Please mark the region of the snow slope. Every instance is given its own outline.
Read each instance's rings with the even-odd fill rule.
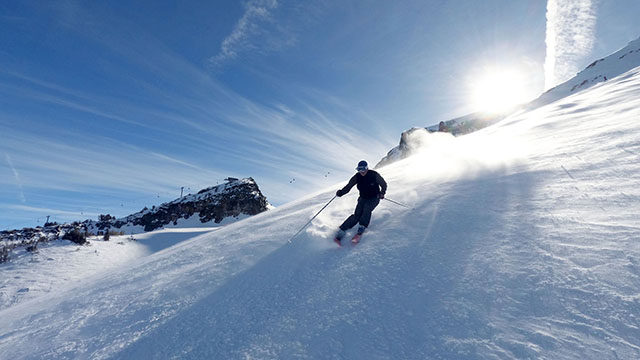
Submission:
[[[135,235],[135,241],[131,241],[131,235],[111,236],[110,241],[103,241],[101,236],[88,237],[89,243],[83,246],[76,245],[67,240],[58,240],[39,244],[38,252],[31,252],[21,249],[12,254],[12,261],[0,266],[0,311],[21,302],[39,297],[51,292],[57,292],[68,287],[78,286],[79,282],[92,282],[94,278],[102,276],[108,272],[181,242],[210,231],[217,230],[220,224],[210,223],[218,227],[180,228],[174,227]],[[234,218],[227,218],[227,222],[231,222]],[[198,218],[193,218],[202,226]]]
[[[599,83],[606,81],[624,73],[640,65],[640,38],[632,41],[626,46],[614,53],[604,58],[594,61],[574,77],[561,84],[554,87],[543,94],[537,99],[528,104],[527,108],[532,109],[539,106],[548,104],[570,95],[586,89]]]
[[[249,359],[280,358],[347,359],[489,359],[512,358],[559,359],[640,359],[640,77],[640,67],[613,79],[531,112],[518,114],[486,129],[450,141],[379,170],[389,184],[388,198],[415,206],[412,211],[383,200],[374,213],[371,226],[358,247],[336,248],[329,237],[355,204],[355,193],[337,199],[289,246],[286,240],[329,200],[339,186],[180,243],[81,286],[40,297],[0,311],[0,358],[5,359],[140,359]]]

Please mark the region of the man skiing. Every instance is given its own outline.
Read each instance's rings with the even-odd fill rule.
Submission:
[[[362,234],[370,222],[372,212],[386,193],[387,185],[385,181],[379,173],[373,170],[369,170],[367,162],[363,160],[358,163],[356,170],[359,171],[351,178],[346,186],[336,192],[336,196],[340,197],[348,193],[354,185],[357,185],[360,194],[354,213],[348,217],[340,227],[335,237],[334,241],[339,245],[342,238],[347,230],[359,223],[357,234],[351,239],[354,244],[358,243]]]

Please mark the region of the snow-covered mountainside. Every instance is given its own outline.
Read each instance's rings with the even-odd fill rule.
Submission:
[[[290,245],[286,241],[325,204],[343,184],[180,243],[74,287],[30,300],[0,311],[0,359],[164,359],[331,358],[344,359],[640,359],[640,129],[640,67],[629,72],[554,103],[510,117],[500,123],[460,138],[455,138],[380,169],[389,184],[387,198],[413,206],[411,210],[384,200],[374,212],[371,225],[358,247],[337,248],[330,239],[339,224],[353,209],[357,196],[353,192],[332,202]]]
[[[449,139],[453,136],[465,135],[481,129],[505,119],[508,115],[523,107],[516,107],[504,113],[496,114],[474,113],[450,120],[444,122],[445,131],[440,131],[439,124],[426,127],[417,127],[407,130],[402,133],[399,145],[391,149],[375,166],[376,169],[385,166],[413,155],[414,151],[444,140]],[[433,134],[430,138],[429,134]]]
[[[108,215],[101,215],[99,221],[88,220],[81,222],[61,224],[51,223],[41,227],[0,232],[0,263],[11,262],[0,266],[0,310],[51,292],[55,292],[134,261],[181,242],[272,208],[252,178],[241,179],[229,178],[224,184],[204,189],[195,194],[190,194],[170,202],[118,219]],[[112,234],[105,242],[104,233]]]
[[[448,132],[454,135],[464,135],[478,130],[502,120],[508,115],[524,109],[531,111],[539,107],[561,99],[589,88],[599,83],[609,80],[634,68],[640,66],[640,37],[610,56],[595,61],[571,79],[543,93],[540,97],[525,105],[515,107],[504,114],[497,114],[491,115],[480,113],[471,114],[444,122]],[[386,156],[377,164],[376,169],[412,155],[412,149],[418,148],[425,142],[423,133],[417,128],[413,128],[402,133],[399,145],[390,150]],[[438,132],[438,124],[424,128],[430,133]],[[409,143],[417,140],[416,144]]]
[[[106,273],[135,262],[145,257],[179,243],[220,228],[221,227],[202,227],[198,228],[175,228],[159,230],[134,235],[112,235],[109,241],[104,241],[103,236],[89,236],[83,247],[66,240],[61,240],[39,243],[36,251],[29,251],[24,248],[13,249],[10,263],[0,265],[0,310],[52,293],[60,292],[67,288],[77,286],[83,282],[91,282],[93,278],[102,276]]]
[[[632,69],[640,66],[640,38],[632,41],[626,46],[618,51],[606,57],[593,62],[571,79],[547,91],[538,98],[526,106],[530,109],[534,109],[586,89],[602,82],[607,81]]]
[[[101,235],[106,232],[129,234],[136,234],[165,227],[199,227],[216,226],[222,222],[228,223],[234,220],[257,214],[267,210],[270,206],[266,198],[260,191],[253,178],[237,179],[230,178],[223,184],[204,189],[195,194],[189,194],[173,201],[149,208],[145,208],[137,213],[118,219],[109,215],[101,215],[98,221],[90,220],[63,224],[49,223],[42,227],[0,231],[0,264],[8,259],[12,250],[23,248],[36,249],[39,244],[66,238],[72,232]],[[78,239],[68,239],[79,244],[84,244],[84,238]]]
[[[194,216],[199,219],[199,223],[204,224],[212,222],[216,224],[229,217],[237,217],[241,215],[254,215],[267,210],[269,206],[266,197],[262,194],[253,178],[238,179],[234,178],[228,178],[226,183],[201,190],[196,194],[189,194],[173,201],[150,209],[146,208],[139,212],[117,220],[107,215],[97,222],[89,222],[87,226],[89,230],[102,231],[109,229],[118,229],[136,227],[141,227],[143,231],[151,231],[169,225],[177,226],[181,222]]]

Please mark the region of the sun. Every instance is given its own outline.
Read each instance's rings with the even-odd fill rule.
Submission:
[[[519,104],[524,103],[527,99],[527,83],[522,73],[515,70],[505,69],[497,69],[486,71],[481,75],[471,80],[471,89],[473,106],[477,111],[481,111],[489,113],[500,113],[508,110]]]

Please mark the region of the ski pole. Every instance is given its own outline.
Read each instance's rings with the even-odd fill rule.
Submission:
[[[291,240],[296,237],[299,233],[303,231],[303,229],[307,227],[324,209],[337,197],[337,195],[333,195],[335,196],[317,212],[301,229],[288,240],[288,243],[291,243]]]
[[[414,209],[406,205],[390,199],[385,197],[384,200],[387,200],[393,203],[404,207],[407,208]]]

